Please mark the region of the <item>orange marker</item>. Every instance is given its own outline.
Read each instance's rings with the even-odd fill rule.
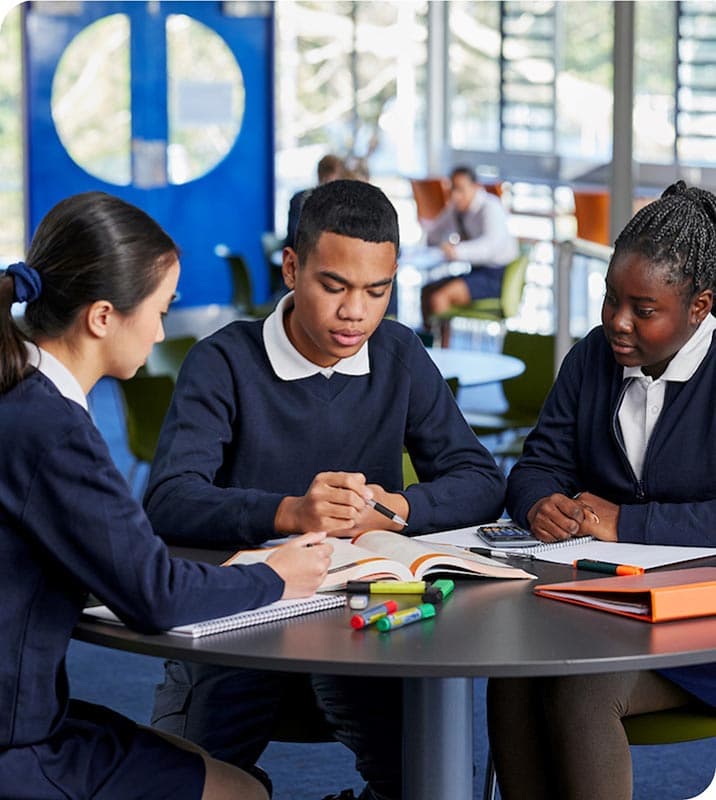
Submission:
[[[635,575],[644,574],[645,570],[641,567],[593,560],[589,559],[578,559],[573,562],[573,567],[580,569],[621,576],[628,575]]]

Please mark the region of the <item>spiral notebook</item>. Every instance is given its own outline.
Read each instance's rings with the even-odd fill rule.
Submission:
[[[560,564],[571,565],[576,559],[587,559],[639,566],[647,569],[709,557],[716,557],[716,548],[646,544],[635,544],[620,542],[607,542],[588,537],[576,537],[565,541],[520,547],[510,547],[509,556],[521,555],[531,559]],[[463,547],[469,547],[482,542],[476,531],[476,526],[435,533],[418,538],[430,541],[447,543]]]
[[[317,594],[310,597],[277,601],[268,605],[227,616],[196,622],[171,628],[168,633],[184,635],[195,638],[284,619],[337,607],[344,606],[346,601],[345,595],[337,595]],[[106,606],[84,608],[83,615],[100,621],[123,624],[119,618]]]

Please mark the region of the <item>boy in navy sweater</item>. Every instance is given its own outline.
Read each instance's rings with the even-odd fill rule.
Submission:
[[[509,476],[507,507],[513,518],[543,541],[554,542],[588,534],[602,540],[671,545],[716,546],[716,441],[713,399],[716,394],[716,321],[712,311],[716,276],[716,196],[678,181],[636,215],[618,237],[607,273],[601,325],[575,346],[567,356],[535,429],[526,440],[523,454]],[[662,670],[539,679],[491,679],[488,685],[488,723],[502,798],[509,800],[526,797],[604,800],[628,800],[633,792],[629,744],[621,720],[625,716],[702,703],[716,707],[716,664]]]
[[[277,535],[314,530],[345,537],[365,528],[403,529],[376,512],[367,502],[372,498],[406,518],[408,535],[494,519],[503,510],[504,480],[495,463],[467,426],[447,385],[412,330],[383,318],[396,272],[398,229],[396,212],[381,190],[364,182],[338,180],[314,189],[303,206],[295,248],[284,249],[283,275],[290,292],[266,321],[236,322],[196,345],[185,360],[161,435],[145,501],[156,532],[175,543],[222,547],[258,544]],[[183,730],[187,736],[237,764],[253,764],[269,740],[282,688],[281,676],[172,663],[156,699],[154,723],[168,731]],[[400,796],[400,685],[390,680],[312,676],[313,689],[337,736],[357,753],[359,770],[368,783],[363,798]],[[422,482],[402,490],[402,447],[407,448]]]

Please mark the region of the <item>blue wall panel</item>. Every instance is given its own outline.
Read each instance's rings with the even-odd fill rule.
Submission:
[[[260,302],[268,296],[267,274],[260,243],[261,232],[273,229],[273,17],[223,17],[219,2],[161,2],[153,14],[145,2],[92,2],[83,4],[80,16],[45,15],[31,5],[25,11],[26,33],[28,124],[28,231],[33,232],[42,216],[61,198],[80,191],[101,190],[115,194],[145,209],[175,238],[182,251],[182,275],[179,287],[182,306],[230,302],[232,292],[230,274],[223,260],[214,254],[214,246],[220,242],[245,255],[252,271],[255,299]],[[166,104],[167,97],[165,19],[168,14],[187,14],[218,33],[232,51],[243,72],[246,104],[242,127],[231,151],[213,170],[191,183],[147,189],[109,184],[87,173],[69,157],[58,137],[51,116],[51,90],[54,73],[62,53],[75,35],[98,18],[119,12],[129,15],[132,33],[131,56],[132,86],[132,138],[166,139],[167,127]]]

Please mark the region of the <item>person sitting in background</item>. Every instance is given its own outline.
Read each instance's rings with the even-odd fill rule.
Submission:
[[[606,276],[601,325],[574,346],[566,357],[534,431],[526,439],[523,454],[509,475],[507,509],[513,519],[547,543],[588,535],[602,540],[659,545],[716,545],[716,445],[713,400],[716,390],[716,320],[712,314],[716,277],[716,195],[678,182],[666,189],[661,198],[640,210],[619,234]],[[703,703],[716,710],[716,663],[647,671],[530,679],[490,679],[488,686],[488,728],[501,795],[505,799],[628,800],[632,797],[631,755],[622,717]]]
[[[447,261],[466,261],[472,265],[470,272],[463,276],[447,278],[425,285],[421,293],[421,306],[424,328],[429,330],[433,316],[446,312],[451,306],[467,306],[475,299],[499,296],[505,266],[517,257],[519,252],[518,243],[509,231],[507,215],[499,198],[489,193],[479,184],[474,170],[466,166],[458,166],[451,172],[451,200],[436,219],[420,221],[427,235],[427,245],[440,247]]]
[[[349,177],[347,168],[344,162],[339,156],[332,154],[327,154],[320,159],[317,165],[317,180],[319,185],[341,178]],[[302,206],[310,189],[305,189],[297,192],[290,198],[287,226],[287,232],[283,246],[295,247],[295,237]]]
[[[259,771],[252,775],[217,760],[188,740],[161,734],[104,707],[70,698],[65,662],[70,637],[91,592],[134,629],[148,633],[313,593],[327,572],[332,546],[322,541],[326,534],[308,534],[281,547],[266,563],[240,567],[217,567],[170,557],[117,468],[88,411],[87,393],[102,376],[129,380],[164,334],[162,321],[175,294],[180,269],[176,245],[160,226],[140,209],[102,192],[88,192],[61,200],[40,222],[25,261],[12,264],[0,277],[0,566],[2,647],[0,651],[0,790],[1,798],[127,800],[173,796],[185,800],[267,800],[268,781]],[[10,311],[14,302],[26,302],[24,335],[15,324]]]
[[[283,277],[290,291],[266,320],[233,323],[195,345],[184,362],[157,448],[144,505],[158,535],[179,544],[228,548],[257,545],[276,536],[319,530],[343,538],[369,528],[404,529],[375,511],[368,501],[376,500],[406,518],[408,535],[495,519],[503,507],[504,475],[467,425],[448,386],[413,331],[384,317],[395,275],[399,238],[397,212],[381,189],[363,181],[337,180],[312,189],[301,212],[295,248],[284,248]],[[163,685],[157,691],[153,722],[164,731],[177,731],[237,765],[252,766],[269,742],[283,694],[294,687],[283,674],[168,661]],[[401,794],[401,688],[399,679],[311,675],[305,689],[313,692],[339,740],[355,752],[357,768],[367,782],[362,800],[396,800]],[[421,482],[403,489],[403,446],[406,446]]]

